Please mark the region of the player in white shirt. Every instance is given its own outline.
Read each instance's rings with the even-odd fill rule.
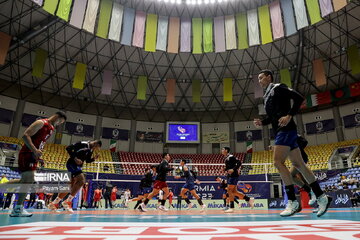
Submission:
[[[126,191],[124,193],[125,207],[128,207],[128,203],[131,196],[131,191],[128,189],[126,189]]]

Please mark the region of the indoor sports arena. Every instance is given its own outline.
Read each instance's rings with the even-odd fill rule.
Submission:
[[[0,240],[120,240],[238,240],[354,240],[360,238],[360,1],[356,0],[0,0]]]

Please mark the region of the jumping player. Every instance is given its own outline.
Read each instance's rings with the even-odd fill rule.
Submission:
[[[307,182],[316,196],[319,207],[317,214],[318,217],[322,216],[327,211],[332,199],[325,194],[320,187],[313,173],[303,161],[297,142],[297,128],[293,118],[299,110],[304,98],[298,93],[292,89],[288,88],[285,84],[273,84],[273,72],[270,70],[263,70],[258,74],[259,84],[265,89],[264,100],[264,104],[267,116],[264,120],[254,119],[254,125],[258,127],[265,125],[271,124],[275,133],[274,164],[278,170],[285,185],[285,189],[289,200],[285,209],[280,215],[284,217],[289,216],[301,211],[301,207],[295,196],[295,191],[292,177],[290,172],[285,163],[285,159],[289,158],[295,168],[300,172]]]
[[[146,208],[147,203],[151,200],[153,196],[155,196],[159,193],[160,189],[164,191],[164,198],[161,202],[161,204],[158,208],[163,211],[167,211],[169,210],[165,207],[165,203],[169,193],[169,189],[167,184],[166,181],[167,173],[173,170],[173,168],[169,167],[169,162],[171,158],[169,154],[164,152],[162,156],[163,158],[162,162],[158,165],[157,170],[157,175],[154,182],[153,191],[152,191],[141,205],[142,211],[147,211]]]
[[[185,201],[188,205],[188,210],[192,208],[194,206],[188,198],[186,194],[189,190],[192,195],[198,202],[201,207],[201,211],[203,212],[205,210],[206,206],[202,201],[201,199],[196,192],[195,187],[195,183],[200,185],[200,181],[196,178],[196,176],[193,171],[190,170],[186,165],[187,161],[183,158],[180,163],[181,167],[182,167],[183,175],[181,176],[175,176],[176,179],[180,179],[181,177],[185,178],[186,182],[183,186],[180,194],[181,196]]]
[[[230,149],[229,147],[226,147],[222,148],[222,154],[226,157],[225,162],[225,170],[227,173],[227,191],[229,195],[230,207],[229,209],[225,210],[225,213],[233,213],[234,211],[234,199],[237,195],[240,199],[244,199],[247,203],[248,202],[251,208],[255,207],[254,206],[254,198],[251,198],[242,193],[237,191],[237,184],[239,177],[239,169],[241,165],[241,163],[236,157],[231,154],[230,153]]]
[[[50,138],[54,131],[55,127],[56,127],[62,124],[66,121],[66,113],[59,111],[47,119],[43,119],[37,120],[33,123],[26,129],[22,138],[24,142],[24,144],[20,150],[18,160],[19,170],[21,173],[21,178],[19,181],[20,184],[25,185],[34,183],[34,177],[35,171],[37,167],[37,163],[42,161],[40,158],[43,152],[43,149],[47,140]],[[16,205],[9,216],[14,217],[30,217],[33,215],[25,211],[23,207],[24,201],[27,194],[27,190],[26,187],[23,187],[18,195],[18,200]]]
[[[85,176],[82,171],[82,167],[84,162],[89,163],[94,162],[99,156],[92,157],[93,152],[101,147],[102,143],[100,140],[95,140],[93,141],[80,141],[73,144],[69,145],[66,149],[70,157],[67,162],[66,166],[68,171],[72,174],[71,179],[71,190],[70,194],[66,200],[62,202],[62,205],[66,211],[72,213],[73,211],[70,205],[69,205],[80,189],[85,183]],[[53,202],[49,203],[48,208],[53,211],[56,211],[57,207],[55,206],[69,193],[60,193],[56,199]]]

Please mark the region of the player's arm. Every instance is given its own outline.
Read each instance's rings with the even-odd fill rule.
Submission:
[[[289,88],[285,86],[280,86],[275,89],[277,93],[281,96],[283,96],[293,100],[293,105],[286,116],[281,117],[279,120],[279,125],[280,127],[285,126],[288,124],[293,117],[295,115],[296,115],[300,108],[304,100],[304,97],[300,94],[294,90]]]
[[[33,143],[31,137],[33,136],[43,127],[44,123],[42,120],[38,120],[33,123],[26,129],[22,138],[26,146],[34,153],[37,158],[41,156],[42,155],[42,151],[36,148]]]

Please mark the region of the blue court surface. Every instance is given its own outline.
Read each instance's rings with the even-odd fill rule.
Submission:
[[[0,239],[15,239],[19,240],[34,239],[68,240],[81,239],[103,240],[112,239],[141,240],[150,239],[183,240],[194,239],[199,240],[254,239],[287,240],[314,239],[318,240],[333,239],[343,240],[360,239],[360,208],[349,208],[345,209],[331,209],[319,219],[309,208],[291,217],[283,218],[278,215],[281,210],[238,210],[234,213],[225,215],[221,210],[209,210],[203,213],[198,211],[174,210],[167,212],[162,212],[151,210],[145,213],[140,213],[134,210],[77,210],[74,214],[56,213],[51,213],[47,210],[33,210],[34,215],[29,218],[10,218],[5,210],[0,212]]]

